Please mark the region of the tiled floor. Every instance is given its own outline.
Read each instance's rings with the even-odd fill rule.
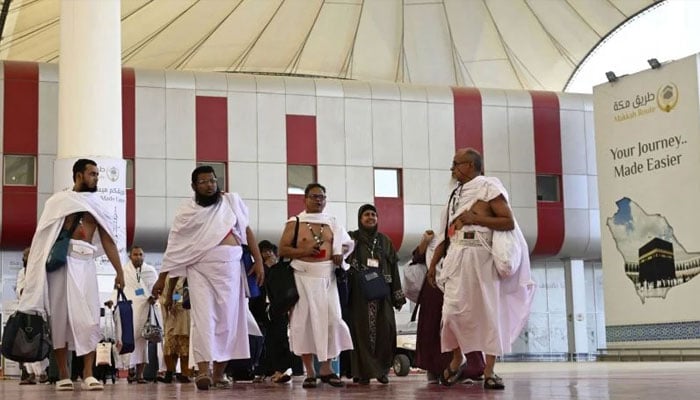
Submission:
[[[233,389],[204,392],[197,391],[193,385],[163,384],[129,385],[124,378],[113,385],[107,383],[104,392],[55,392],[52,385],[19,386],[17,380],[0,380],[0,399],[21,400],[73,399],[77,397],[88,399],[141,400],[198,399],[223,399],[238,398],[254,400],[259,399],[357,399],[368,400],[377,399],[388,400],[437,399],[441,400],[458,399],[536,399],[540,400],[561,399],[646,399],[663,400],[700,398],[700,362],[593,362],[589,363],[502,363],[496,368],[508,387],[502,392],[486,391],[479,385],[458,385],[451,387],[428,385],[424,374],[412,374],[406,377],[391,377],[390,385],[382,385],[373,381],[370,386],[361,386],[350,383],[344,388],[338,389],[323,385],[316,389],[306,390],[301,387],[301,377],[296,377],[292,383],[280,386],[269,383],[256,384],[244,383],[234,385]]]

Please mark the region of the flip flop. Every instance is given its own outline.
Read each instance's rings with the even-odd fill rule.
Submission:
[[[315,377],[307,377],[303,382],[302,387],[306,389],[313,388],[317,388],[318,384],[317,383],[317,378]]]
[[[505,389],[505,385],[503,383],[502,379],[498,376],[494,374],[494,375],[485,379],[483,384],[484,388],[484,389],[491,390],[503,390]]]
[[[441,379],[441,383],[446,386],[450,386],[457,382],[461,376],[462,369],[466,365],[467,361],[465,357],[462,362],[457,369],[453,370],[448,366],[443,372],[440,377]]]
[[[81,385],[81,389],[83,390],[92,391],[99,391],[104,389],[103,384],[100,382],[95,378],[91,376],[84,379]]]
[[[54,388],[58,391],[73,391],[74,389],[73,382],[69,379],[64,379],[56,382],[56,387]]]
[[[343,382],[340,377],[333,373],[333,374],[324,375],[320,375],[319,377],[322,382],[330,385],[334,387],[342,387],[346,385]]]

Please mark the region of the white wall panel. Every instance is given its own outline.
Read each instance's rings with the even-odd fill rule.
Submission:
[[[588,175],[587,178],[588,208],[593,209],[599,209],[599,202],[598,191],[597,176],[592,176]]]
[[[588,176],[584,175],[575,175],[563,174],[563,204],[566,209],[587,209],[589,204],[588,187]]]
[[[348,221],[347,217],[348,213],[348,205],[343,202],[327,202],[324,212],[336,217],[337,222],[342,226],[347,227]]]
[[[281,94],[285,94],[285,89],[284,78],[280,77],[259,75],[255,77],[257,84],[257,93]]]
[[[160,70],[134,69],[135,83],[137,87],[149,87],[164,88],[166,85],[166,79],[165,72],[167,71]]]
[[[191,174],[194,169],[196,164],[194,159],[186,160],[172,160],[168,159],[166,162],[166,187],[165,192],[169,198],[181,197],[186,198],[193,196],[193,190],[191,187]]]
[[[590,98],[592,96],[587,95],[568,93],[556,93],[559,102],[559,106],[560,110],[583,111],[584,109],[584,102],[586,98]]]
[[[189,196],[187,197],[167,197],[165,206],[166,214],[165,219],[167,232],[172,225],[175,215],[178,209],[185,201],[188,201],[192,198]]]
[[[483,141],[483,152],[484,168],[487,175],[497,171],[499,172],[510,171],[510,157],[508,123],[508,111],[505,107],[495,106],[483,106],[482,111]]]
[[[287,213],[287,204],[286,200],[260,200],[257,202],[258,214],[257,218],[258,222],[258,240],[266,238],[276,244],[279,243],[286,222],[288,218]]]
[[[58,64],[50,63],[38,63],[38,78],[39,82],[47,82],[58,83],[59,77],[59,73]],[[2,70],[0,70],[0,73],[2,73]]]
[[[54,154],[45,155],[39,154],[37,158],[37,193],[54,194],[53,181],[53,174],[55,158]],[[37,214],[38,217],[41,214]]]
[[[487,176],[491,177],[495,177],[499,179],[508,193],[509,194],[509,198],[510,200],[511,186],[511,174],[508,172],[493,172],[491,173],[486,173]]]
[[[172,89],[168,89],[165,94],[166,100],[166,121],[165,130],[166,158],[171,159],[195,159],[196,128],[195,115],[195,96],[193,90]],[[136,139],[138,144],[140,133],[139,123],[140,117],[137,116],[136,123]],[[136,154],[140,156],[140,150],[137,145]],[[141,104],[140,103],[137,95],[137,104]],[[144,131],[144,135],[148,134]]]
[[[136,157],[156,158],[166,158],[166,144],[173,140],[171,135],[166,136],[166,90],[162,88],[146,87],[135,87],[135,153]],[[172,93],[172,98],[174,102],[182,101],[186,104],[181,104],[184,108],[188,104],[187,96],[191,91],[178,91],[179,93]],[[177,134],[185,134],[184,130],[176,130],[172,133]],[[168,114],[169,119],[178,117]],[[194,138],[193,130],[189,137]],[[177,145],[172,147],[177,150]]]
[[[243,162],[229,162],[228,173],[228,177],[229,191],[236,192],[240,194],[242,198],[254,199],[258,198],[258,184],[259,180],[257,163]]]
[[[401,125],[403,133],[403,138],[402,145],[403,149],[402,164],[404,169],[409,168],[421,168],[428,169],[430,166],[429,159],[428,126],[428,110],[427,103],[423,102],[401,102]]]
[[[346,99],[353,98],[367,99],[371,99],[372,96],[369,82],[357,81],[352,81],[343,81],[342,84],[344,93]]]
[[[296,77],[284,77],[285,89],[287,95],[293,95],[314,96],[316,95],[315,82],[313,79],[304,78]]]
[[[221,93],[215,96],[220,96],[228,90],[228,83],[226,78],[226,74],[210,72],[194,72],[195,86],[197,91],[197,95],[209,95],[203,93]]]
[[[148,197],[137,195],[135,199],[135,222],[133,243],[143,246],[147,249],[164,249],[167,242],[167,233],[172,223],[174,216],[168,218],[167,207],[167,202],[165,197]],[[166,231],[165,235],[161,234]]]
[[[373,203],[368,201],[363,202],[348,202],[346,210],[346,229],[349,231],[358,230],[358,214],[359,208],[363,205],[367,203]]]
[[[532,108],[532,99],[530,93],[527,91],[504,90],[507,100],[508,107],[519,107]]]
[[[134,162],[134,173],[135,193],[143,197],[159,197],[166,193],[166,160],[162,159],[153,159],[137,157]],[[188,175],[187,180],[182,184],[188,186],[187,189],[191,191],[187,182],[191,182],[191,175]]]
[[[560,254],[565,258],[582,258],[585,254],[588,246],[590,234],[588,210],[576,209],[564,209],[565,225],[564,239]]]
[[[39,84],[38,113],[38,154],[50,154],[55,155],[57,151],[58,119],[58,83],[41,81]],[[3,103],[0,100],[0,108]],[[0,117],[0,125],[3,120]]]
[[[431,206],[427,205],[422,205],[404,204],[404,236],[401,250],[405,253],[411,252],[420,240],[424,231],[430,229],[434,229],[431,217]],[[381,232],[381,215],[380,217],[379,226]]]
[[[347,165],[366,166],[372,165],[372,108],[370,100],[360,99],[349,99],[345,98],[345,127],[346,161]]]
[[[173,70],[165,71],[165,87],[169,89],[184,89],[195,90],[196,88],[194,73],[190,71]]]
[[[317,97],[316,100],[317,113],[316,117],[317,135],[317,158],[318,164],[345,165],[346,148],[345,119],[344,101],[342,98],[330,97]]]
[[[300,95],[293,95],[287,94],[285,99],[286,103],[286,114],[299,115],[309,115],[313,116],[316,115],[316,96]]]
[[[254,75],[238,74],[225,74],[226,76],[228,85],[227,86],[229,92],[250,92],[255,93],[257,90],[257,83]]]
[[[486,89],[480,88],[479,91],[480,91],[482,106],[486,107],[487,106],[505,107],[509,103],[506,95],[506,91],[502,90],[494,89]]]
[[[403,174],[403,198],[405,204],[422,205],[427,205],[431,204],[430,197],[430,191],[425,189],[430,187],[430,171],[426,169],[420,169],[404,168],[402,172]],[[405,231],[408,232],[407,228]]]
[[[337,166],[317,165],[317,178],[319,183],[326,187],[327,196],[328,196],[327,204],[331,202],[344,202],[346,199],[346,167],[342,166]]]
[[[528,207],[513,207],[513,213],[524,235],[530,251],[532,250],[536,243],[538,233],[537,216],[537,209]]]
[[[315,84],[316,96],[321,97],[344,97],[344,92],[343,85],[341,80],[331,79],[314,79]]]
[[[427,86],[425,87],[427,98],[429,103],[438,103],[453,104],[454,100],[454,96],[451,88],[446,86]]]
[[[399,87],[395,83],[383,82],[376,81],[370,83],[371,96],[373,100],[401,100],[401,95]]]
[[[258,93],[257,100],[258,107],[257,111],[258,141],[258,160],[261,162],[285,162],[286,158],[286,129],[285,106],[285,95]]]
[[[346,170],[347,181],[346,198],[348,202],[365,203],[373,203],[374,197],[374,188],[373,183],[374,179],[373,174],[373,168],[367,167],[348,166]]]
[[[562,156],[562,170],[564,174],[587,174],[587,157],[586,150],[587,150],[584,126],[584,111],[579,111],[560,110],[560,120]]]
[[[422,86],[406,84],[397,84],[400,92],[400,97],[403,102],[427,102],[427,96],[426,87]]]
[[[596,150],[595,142],[594,119],[592,111],[586,111],[584,115],[584,123],[586,146],[586,151],[587,173],[591,175],[597,175]]]
[[[249,226],[255,235],[258,242],[261,240],[258,236],[258,232],[260,232],[259,219],[258,199],[242,198],[242,199],[248,210]]]
[[[399,101],[391,100],[372,100],[372,143],[373,149],[374,165],[378,167],[394,167],[399,168],[402,164],[402,145],[401,122],[401,106]]]
[[[38,193],[37,200],[37,220],[42,215],[46,201],[49,199],[52,194],[44,193]]]
[[[454,108],[453,104],[431,103],[428,103],[428,122],[429,140],[430,168],[435,169],[442,168],[449,169],[454,155],[455,142],[454,117]]]
[[[430,203],[434,205],[442,205],[446,204],[454,187],[451,186],[451,174],[449,170],[437,170],[433,169],[429,171],[430,177]]]
[[[510,183],[511,192],[510,190],[511,203],[513,207],[531,207],[536,208],[536,178],[534,173],[512,173]]]
[[[287,168],[286,164],[278,163],[258,163],[258,187],[259,199],[264,200],[286,200],[287,196]]]
[[[229,92],[228,96],[227,107],[228,122],[227,126],[228,132],[228,148],[229,160],[234,161],[256,162],[258,158],[258,140],[257,97],[256,93],[240,92]]]
[[[509,136],[509,148],[514,149],[510,154],[510,169],[514,172],[535,172],[534,133],[532,110],[531,108],[509,108],[508,116]]]
[[[588,247],[586,251],[586,256],[583,258],[592,259],[601,259],[601,229],[609,229],[606,227],[601,227],[600,220],[600,213],[597,209],[588,211],[589,217],[590,237]]]
[[[430,207],[431,216],[430,223],[431,229],[435,231],[436,235],[438,234],[437,230],[439,229],[441,221],[443,210],[445,209],[445,205],[438,206],[434,205]],[[447,200],[444,201],[447,202]]]

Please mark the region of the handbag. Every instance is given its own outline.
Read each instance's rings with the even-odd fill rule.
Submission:
[[[249,291],[248,289],[248,298],[258,298],[261,294],[260,288],[257,282],[257,278],[255,274],[248,275],[250,271],[254,265],[254,259],[248,245],[243,244],[242,246],[241,244],[242,250],[241,262],[243,266]]]
[[[299,299],[299,295],[294,278],[294,272],[289,259],[284,259],[271,267],[266,277],[265,283],[270,303],[269,311],[271,315],[284,315],[292,309]],[[297,216],[292,246],[296,248],[299,226],[299,219]]]
[[[390,289],[380,268],[367,268],[359,271],[359,275],[360,287],[367,301],[381,300],[390,295]]]
[[[38,313],[33,314],[16,311],[9,317],[3,330],[1,351],[3,356],[11,360],[18,362],[34,362],[41,361],[47,358],[53,346],[51,340],[49,323]]]
[[[133,352],[135,348],[135,342],[133,324],[133,315],[132,302],[127,299],[122,289],[118,289],[117,298],[117,303],[115,307],[116,312],[114,313],[115,323],[117,326],[117,340],[121,342],[121,347],[119,350],[119,354],[127,354]]]
[[[62,228],[48,255],[46,263],[46,272],[54,272],[67,264],[67,256],[71,238],[79,223],[82,217],[83,213],[81,212],[76,214],[72,226],[67,230]]]
[[[112,366],[112,343],[108,341],[103,341],[97,344],[96,352],[95,365],[99,366],[102,365],[107,365]]]
[[[141,330],[141,336],[149,342],[154,343],[160,343],[163,339],[163,331],[159,323],[156,315],[155,308],[152,303],[149,307],[148,317]]]
[[[404,280],[402,289],[406,298],[417,304],[419,295],[427,274],[427,266],[422,263],[416,263],[412,264],[410,263],[403,267]]]

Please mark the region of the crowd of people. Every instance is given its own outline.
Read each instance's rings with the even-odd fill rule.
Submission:
[[[144,372],[153,358],[166,371],[157,378],[164,383],[193,381],[198,390],[230,388],[238,370],[258,383],[267,379],[276,384],[291,382],[291,373],[305,374],[302,386],[310,390],[324,383],[333,387],[345,387],[345,378],[366,386],[374,379],[387,385],[396,346],[396,312],[407,302],[402,289],[398,255],[389,237],[380,232],[380,216],[376,207],[367,203],[358,209],[358,229],[349,233],[334,216],[325,212],[327,189],[319,183],[310,183],[305,190],[305,210],[286,221],[278,246],[267,240],[259,242],[249,225],[248,207],[238,194],[221,192],[212,166],[198,166],[191,174],[192,197],[178,208],[171,228],[160,271],[144,262],[144,249],[134,245],[129,251],[127,264],[122,265],[102,202],[96,192],[98,177],[97,163],[82,158],[73,165],[74,190],[54,194],[47,202],[18,280],[19,310],[39,312],[50,317],[57,390],[74,390],[67,357],[71,351],[83,359],[82,390],[103,390],[103,383],[94,376],[95,349],[106,336],[101,329],[95,258],[105,254],[115,269],[115,296],[105,305],[110,308],[117,302],[116,291],[123,291],[133,305],[134,350],[116,361],[132,369],[128,382],[145,383]],[[519,231],[513,218],[506,193],[499,181],[482,176],[481,155],[472,149],[460,149],[455,155],[451,169],[455,188],[445,206],[438,231],[428,230],[414,252],[412,262],[426,264],[427,276],[420,292],[416,365],[428,371],[428,382],[449,385],[468,379],[483,379],[484,389],[504,389],[504,383],[494,370],[496,357],[510,351],[510,345],[526,321],[532,296],[527,257],[514,267],[512,276],[501,276],[495,269],[491,247],[495,231]],[[265,275],[275,268],[291,268],[298,299],[288,312],[270,312]],[[65,265],[54,272],[46,272],[48,254],[61,231],[68,231],[71,238]],[[164,329],[162,343],[140,333],[145,323],[155,320]],[[28,374],[21,383],[34,383],[47,365],[24,364]],[[120,337],[114,337],[116,350],[120,348]]]

